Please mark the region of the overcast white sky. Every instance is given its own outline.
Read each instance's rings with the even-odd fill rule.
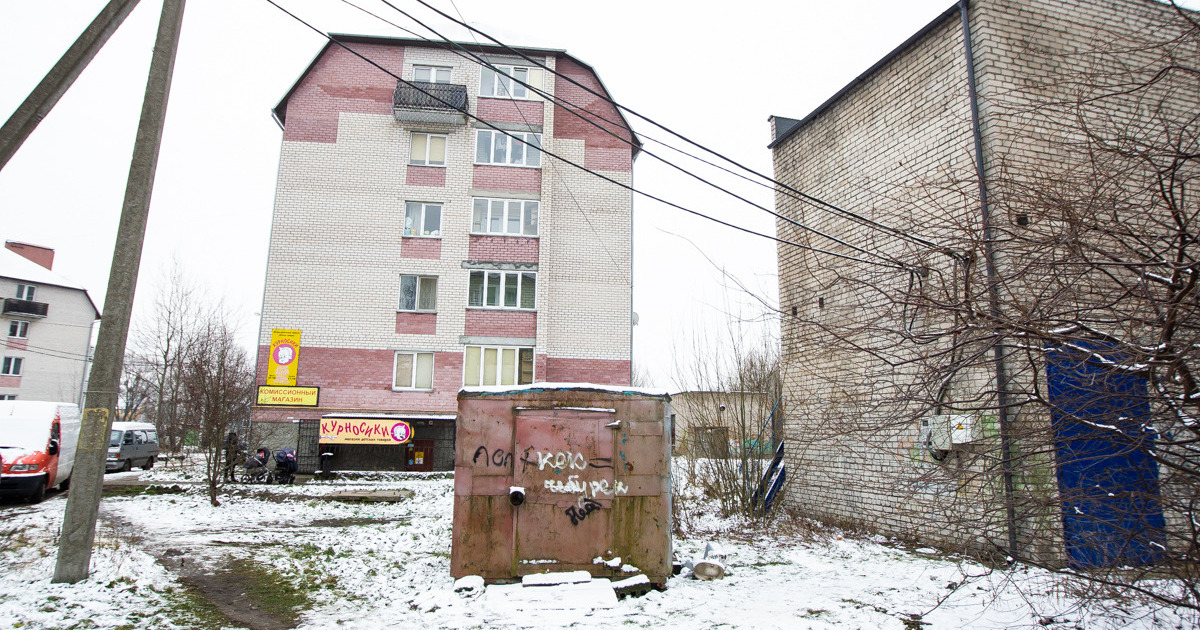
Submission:
[[[594,67],[616,100],[762,172],[771,173],[768,115],[803,116],[953,3],[949,0],[757,1],[714,3],[613,0],[603,3],[575,3],[558,0],[454,0],[465,19],[509,44],[563,48]],[[257,330],[281,133],[269,112],[325,41],[262,0],[192,0],[187,7],[142,263],[135,315],[143,314],[173,259],[237,315],[247,347],[253,346]],[[0,175],[0,237],[55,248],[55,270],[87,286],[98,304],[102,304],[138,116],[161,0],[144,0]],[[635,329],[634,361],[649,370],[658,386],[672,387],[672,349],[688,346],[695,336],[712,337],[729,312],[754,315],[758,308],[724,281],[718,265],[772,302],[777,292],[775,244],[736,232],[635,196],[635,307],[641,322]],[[107,0],[0,0],[0,116],[7,117],[105,4]],[[771,216],[706,189],[642,155],[635,167],[635,186],[761,233],[775,231]],[[335,0],[278,0],[325,31],[408,36]],[[411,0],[392,0],[458,40],[471,38]],[[407,27],[406,19],[376,0],[353,0]],[[763,206],[774,205],[769,189],[739,186]],[[635,120],[635,130],[654,138],[665,134]],[[454,14],[450,0],[432,2]]]

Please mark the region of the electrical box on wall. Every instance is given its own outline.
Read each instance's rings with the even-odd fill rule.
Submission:
[[[920,419],[920,444],[932,449],[944,451],[950,449],[949,428],[946,420],[947,416],[931,416]]]
[[[957,415],[953,416],[949,416],[950,436],[951,445],[963,445],[972,443],[977,441],[982,438],[980,427],[980,423],[978,417],[974,415]]]
[[[945,451],[950,450],[953,446],[969,444],[977,441],[982,438],[978,416],[973,415],[962,414],[958,415],[936,415],[920,419],[920,443],[932,449]]]

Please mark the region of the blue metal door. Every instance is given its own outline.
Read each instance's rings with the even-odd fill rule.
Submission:
[[[1124,368],[1123,358],[1109,346],[1096,342],[1055,348],[1047,353],[1047,378],[1056,450],[1058,481],[1062,504],[1066,550],[1073,569],[1149,564],[1159,561],[1164,553],[1165,525],[1159,500],[1158,466],[1148,453],[1154,446],[1145,378]]]

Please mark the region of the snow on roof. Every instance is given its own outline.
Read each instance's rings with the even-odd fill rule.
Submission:
[[[463,387],[459,393],[505,394],[538,391],[563,390],[582,390],[601,391],[629,395],[670,396],[666,389],[627,386],[584,383],[534,383],[529,385],[511,386],[483,386]]]
[[[6,248],[0,248],[0,277],[5,277],[17,280],[27,281],[33,284],[51,285],[86,291],[85,287],[24,257]]]

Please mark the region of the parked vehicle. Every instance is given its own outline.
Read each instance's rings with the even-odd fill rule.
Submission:
[[[105,471],[129,471],[136,465],[147,471],[152,468],[159,453],[159,448],[156,429],[153,424],[137,422],[113,422],[111,430]]]
[[[64,490],[68,488],[73,467],[80,427],[80,415],[77,405],[57,402],[25,401],[0,401],[0,496],[23,496],[35,503],[43,499],[47,489],[56,486]]]

